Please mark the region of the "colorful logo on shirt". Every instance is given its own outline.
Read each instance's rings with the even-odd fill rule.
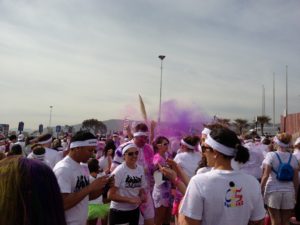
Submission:
[[[85,187],[89,185],[89,179],[86,177],[82,175],[81,176],[77,176],[77,180],[75,188],[75,192],[77,192],[84,188]]]
[[[142,177],[133,176],[127,175],[127,176],[125,180],[125,187],[128,188],[132,188],[141,187],[142,185]]]
[[[243,201],[242,188],[238,188],[236,187],[234,182],[232,181],[230,182],[229,183],[229,189],[227,189],[225,196],[225,200],[224,205],[229,208],[234,207],[242,206],[243,205]]]

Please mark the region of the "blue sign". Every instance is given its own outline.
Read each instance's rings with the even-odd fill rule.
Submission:
[[[56,133],[59,133],[61,131],[61,127],[62,126],[58,125],[56,127]]]
[[[22,122],[19,122],[18,127],[18,131],[21,132],[23,131],[24,127],[24,122],[20,121]]]
[[[40,134],[44,133],[43,132],[43,124],[40,124],[39,126],[39,130],[38,128]]]

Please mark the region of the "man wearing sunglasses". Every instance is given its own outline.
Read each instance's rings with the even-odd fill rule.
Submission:
[[[151,193],[153,188],[154,183],[152,174],[154,168],[153,164],[153,160],[154,152],[152,148],[148,143],[148,129],[147,125],[143,123],[140,123],[135,126],[133,135],[133,139],[121,145],[116,149],[116,153],[113,160],[111,170],[112,171],[124,161],[122,153],[123,148],[130,143],[132,143],[136,145],[139,153],[138,154],[137,164],[144,168],[147,184],[145,192],[147,193],[147,202],[143,203],[140,208],[141,209],[140,224],[150,225],[154,225],[154,211],[153,202],[151,197]]]

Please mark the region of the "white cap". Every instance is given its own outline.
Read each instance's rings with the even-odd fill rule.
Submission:
[[[300,144],[300,137],[298,137],[295,142],[294,145],[296,145]]]

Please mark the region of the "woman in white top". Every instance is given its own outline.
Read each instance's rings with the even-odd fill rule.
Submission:
[[[103,157],[102,155],[99,159],[99,166],[101,171],[106,173],[107,175],[110,171],[111,165],[112,164],[112,160],[114,156],[116,148],[116,147],[113,140],[109,139],[108,141],[107,139],[103,152]]]
[[[191,178],[181,205],[179,212],[179,224],[184,225],[188,224],[193,225],[236,225],[263,224],[265,213],[263,202],[258,181],[252,176],[243,173],[239,171],[234,171],[231,166],[231,161],[234,157],[236,161],[245,163],[249,158],[248,150],[242,146],[240,141],[237,137],[235,133],[227,128],[213,128],[205,141],[205,142],[213,151],[215,160],[214,169],[209,172],[198,174]]]
[[[114,179],[114,186],[110,188],[108,193],[108,197],[111,201],[109,217],[110,225],[119,224],[124,224],[137,225],[139,220],[139,215],[140,213],[139,206],[142,202],[146,202],[146,195],[144,189],[147,185],[145,179],[145,175],[144,170],[141,166],[137,165],[137,161],[139,152],[136,145],[130,142],[122,147],[122,154],[125,161],[121,164],[113,171]]]
[[[298,163],[296,157],[291,155],[289,151],[289,144],[291,140],[291,135],[284,133],[282,133],[275,136],[274,141],[275,147],[277,151],[267,153],[266,157],[264,161],[264,173],[262,178],[261,185],[262,193],[264,193],[265,204],[267,205],[269,214],[271,219],[272,225],[288,225],[291,216],[294,208],[296,199],[296,195],[298,188]],[[291,180],[283,181],[277,176],[280,164],[279,159],[284,163],[289,163],[294,171]]]
[[[155,209],[155,224],[157,225],[161,225],[165,223],[170,220],[171,215],[170,211],[171,207],[171,184],[170,180],[161,178],[164,180],[160,183],[156,183],[156,181],[153,188],[152,196]],[[158,136],[154,141],[153,144],[153,148],[155,152],[155,154],[153,158],[153,163],[156,171],[157,170],[158,170],[160,166],[164,167],[168,166],[167,163],[167,159],[166,155],[169,147],[169,141],[166,137],[162,136]]]
[[[186,175],[190,178],[195,175],[198,165],[201,160],[201,156],[199,151],[198,150],[198,146],[200,142],[200,138],[196,136],[188,136],[184,138],[183,138],[180,143],[180,150],[177,154],[174,160],[180,168],[184,171]],[[175,215],[175,218],[177,222],[178,213],[178,209],[182,198],[182,193],[178,190],[176,190],[176,192],[173,203],[172,214]]]

